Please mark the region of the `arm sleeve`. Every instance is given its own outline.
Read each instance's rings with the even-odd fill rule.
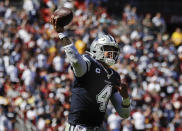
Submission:
[[[65,51],[67,57],[73,69],[73,71],[76,77],[81,77],[90,69],[90,65],[91,65],[89,60],[85,57],[84,56],[82,57],[78,52],[74,45],[75,44],[72,44],[68,45],[64,47],[63,47]]]
[[[130,107],[126,108],[127,107],[122,107],[122,99],[121,95],[117,92],[113,94],[110,99],[112,104],[113,104],[113,105],[115,109],[122,118],[128,118],[130,114]]]

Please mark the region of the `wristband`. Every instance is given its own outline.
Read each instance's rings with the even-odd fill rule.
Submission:
[[[59,38],[62,39],[65,37],[66,37],[68,36],[64,34],[66,33],[58,33]]]

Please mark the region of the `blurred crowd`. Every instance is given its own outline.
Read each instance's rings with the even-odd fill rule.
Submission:
[[[119,72],[121,79],[127,79],[132,100],[131,109],[131,117],[123,121],[115,111],[109,102],[106,118],[103,124],[103,130],[118,131],[146,130],[151,131],[182,131],[182,31],[177,26],[173,33],[167,31],[166,22],[162,15],[158,12],[155,14],[146,13],[139,16],[137,13],[137,8],[130,5],[126,5],[118,18],[112,17],[102,5],[102,2],[107,2],[107,0],[100,0],[96,1],[92,0],[81,1],[61,0],[24,0],[22,8],[14,6],[7,0],[0,0],[0,95],[0,131],[14,131],[25,130],[27,122],[38,131],[63,131],[69,112],[70,104],[71,88],[73,79],[73,75],[70,69],[69,62],[65,57],[64,51],[55,31],[49,21],[50,15],[56,8],[65,7],[73,9],[74,13],[74,17],[72,23],[66,27],[66,32],[74,42],[76,47],[81,54],[89,50],[90,44],[100,30],[109,33],[114,36],[120,47],[119,63],[112,67]],[[23,128],[17,124],[22,122],[24,126]]]

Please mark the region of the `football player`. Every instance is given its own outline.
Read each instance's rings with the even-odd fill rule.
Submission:
[[[65,131],[96,131],[101,125],[103,121],[109,99],[111,101],[114,107],[119,114],[123,118],[128,118],[130,114],[130,99],[128,93],[126,84],[121,84],[120,79],[120,75],[114,70],[109,66],[116,64],[118,57],[119,53],[119,49],[118,45],[115,40],[111,35],[105,34],[99,34],[92,43],[90,47],[90,51],[89,54],[80,55],[74,45],[71,41],[64,33],[64,28],[57,26],[55,26],[55,29],[58,33],[58,35],[62,42],[67,57],[71,65],[74,75],[75,79],[73,84],[71,100],[71,105],[69,114],[68,119],[68,123],[66,126]],[[56,22],[54,25],[57,25]]]

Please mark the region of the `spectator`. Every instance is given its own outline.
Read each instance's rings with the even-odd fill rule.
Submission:
[[[132,114],[134,126],[135,130],[144,131],[145,129],[145,117],[141,110],[142,109],[138,109],[137,111]]]
[[[164,33],[165,31],[165,27],[166,29],[165,24],[165,20],[162,18],[161,13],[157,12],[159,13],[155,13],[157,14],[152,18],[152,21],[154,25],[155,29],[154,28],[155,32],[157,32]]]
[[[109,129],[112,131],[120,131],[121,125],[121,118],[113,108],[112,114],[109,115],[108,119]]]
[[[143,28],[143,32],[147,34],[151,34],[152,32],[153,24],[151,18],[151,14],[149,13],[147,13],[142,21]]]
[[[171,37],[172,41],[176,47],[179,47],[182,43],[182,32],[180,28],[175,28],[177,29],[173,32]]]

